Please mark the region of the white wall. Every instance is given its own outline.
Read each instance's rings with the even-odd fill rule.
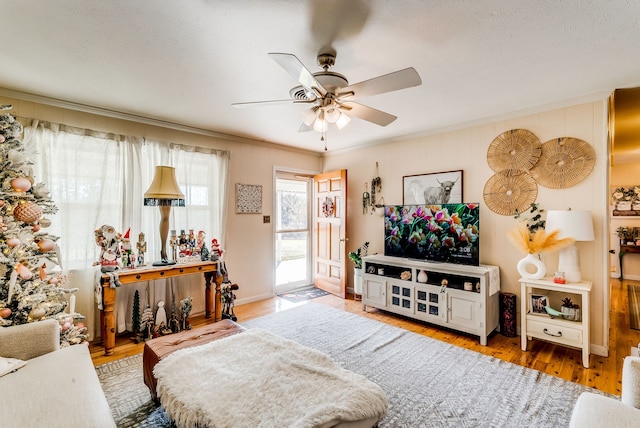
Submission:
[[[458,130],[430,136],[412,138],[401,141],[384,143],[349,151],[326,155],[324,171],[344,168],[348,170],[349,252],[365,241],[371,241],[371,252],[383,252],[383,221],[381,217],[362,214],[361,202],[364,182],[370,182],[375,175],[375,163],[379,163],[379,173],[382,180],[382,193],[386,204],[402,204],[402,177],[407,175],[463,169],[464,191],[464,202],[481,202],[480,227],[481,244],[480,251],[481,263],[500,266],[502,291],[520,294],[519,276],[516,269],[517,261],[523,257],[505,235],[517,223],[512,217],[495,214],[484,205],[483,189],[486,182],[493,174],[486,161],[488,147],[496,136],[507,130],[521,128],[531,131],[543,142],[560,137],[572,137],[581,139],[592,145],[596,153],[596,164],[593,171],[584,181],[569,189],[554,190],[539,186],[537,201],[544,210],[560,210],[568,208],[592,211],[597,241],[579,243],[583,278],[593,280],[592,309],[592,351],[604,355],[608,346],[607,235],[607,192],[608,158],[606,136],[606,100],[602,100]],[[557,253],[544,255],[544,261],[551,276],[557,268]]]

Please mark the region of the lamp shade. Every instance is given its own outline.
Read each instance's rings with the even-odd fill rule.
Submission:
[[[559,229],[559,234],[558,238],[572,238],[576,241],[593,241],[595,238],[592,217],[590,211],[572,210],[564,211],[548,211],[547,216],[545,230],[552,232]]]
[[[180,191],[175,174],[175,168],[167,166],[156,166],[154,178],[149,188],[144,195],[144,206],[185,206],[184,194]]]

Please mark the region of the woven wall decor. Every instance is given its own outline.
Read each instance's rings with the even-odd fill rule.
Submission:
[[[592,146],[580,139],[568,137],[562,137],[547,141],[542,146],[542,154],[537,164],[532,168],[531,173],[538,184],[545,187],[555,189],[562,189],[571,187],[577,184],[583,180],[590,174],[594,167],[595,163],[595,152]]]
[[[514,215],[516,211],[521,212],[529,208],[532,202],[536,200],[538,192],[538,188],[536,182],[528,172],[519,170],[504,170],[498,172],[487,180],[483,192],[484,201],[489,209],[494,212],[501,215]]]
[[[488,149],[487,156],[487,161],[491,169],[495,172],[499,172],[506,169],[519,170],[530,170],[536,163],[541,155],[541,143],[536,135],[529,131],[524,129],[514,129],[502,133],[493,140]]]

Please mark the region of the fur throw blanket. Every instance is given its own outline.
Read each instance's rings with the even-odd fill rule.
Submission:
[[[153,370],[157,380],[157,393],[167,414],[178,427],[324,427],[374,417],[381,421],[387,411],[387,399],[381,388],[363,376],[342,368],[327,355],[293,341],[275,335],[266,330],[256,328],[200,346],[179,350],[159,362]]]

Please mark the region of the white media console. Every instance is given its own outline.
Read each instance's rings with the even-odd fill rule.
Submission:
[[[379,255],[363,256],[363,281],[362,306],[364,311],[369,306],[479,336],[481,345],[487,346],[487,336],[498,327],[500,278],[498,266],[473,266],[445,263],[437,263]]]

